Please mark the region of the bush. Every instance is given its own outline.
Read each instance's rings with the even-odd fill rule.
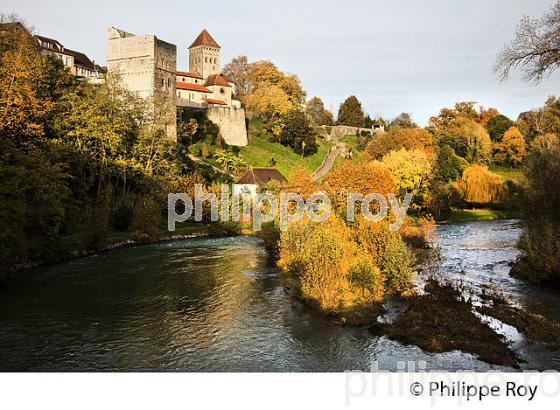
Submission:
[[[399,233],[399,232],[390,231],[388,221],[373,223],[363,218],[359,218],[355,226],[355,233],[357,242],[362,249],[373,257],[374,264],[378,266],[386,278],[387,290],[396,293],[404,292],[410,288],[414,259],[410,251],[408,250]]]

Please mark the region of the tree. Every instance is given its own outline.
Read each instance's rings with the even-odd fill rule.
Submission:
[[[226,78],[235,83],[235,96],[242,99],[253,90],[253,85],[250,78],[251,67],[246,56],[241,55],[232,59],[229,63],[225,65],[222,71]]]
[[[264,88],[271,86],[277,86],[285,93],[292,104],[299,105],[305,101],[306,92],[302,88],[299,78],[294,74],[286,75],[281,71],[271,62],[267,60],[256,62],[250,65],[250,70],[249,79],[255,89]]]
[[[499,115],[492,117],[487,123],[485,127],[492,141],[496,142],[501,140],[504,134],[509,128],[513,126],[514,122],[504,115],[500,114]]]
[[[524,230],[520,242],[521,247],[524,251],[524,258],[512,268],[512,272],[538,282],[556,280],[560,277],[560,212],[557,212],[560,208],[560,138],[555,134],[546,134],[539,137],[532,143],[526,160],[525,175],[527,182],[523,200]]]
[[[434,172],[434,179],[439,182],[446,183],[454,181],[460,178],[464,170],[469,164],[464,158],[457,156],[452,147],[444,144],[438,151],[435,163]]]
[[[394,127],[387,132],[371,139],[366,148],[366,150],[373,159],[380,159],[391,151],[398,150],[402,148],[409,150],[419,149],[429,154],[435,152],[431,134],[423,128],[408,128]]]
[[[456,182],[456,186],[462,194],[465,201],[472,204],[488,204],[502,201],[506,199],[508,194],[507,186],[500,175],[490,172],[486,166],[476,165],[471,165],[464,171],[461,179]]]
[[[358,193],[364,196],[373,193],[378,193],[384,195],[391,193],[397,194],[398,190],[391,174],[387,168],[378,162],[358,160],[359,161],[346,161],[340,166],[331,171],[326,177],[321,185],[324,192],[329,196],[336,211],[340,213],[346,211],[347,198],[350,193]]]
[[[403,148],[397,151],[392,151],[383,157],[382,163],[390,172],[400,192],[401,197],[408,193],[412,193],[413,197],[413,207],[419,207],[423,204],[428,191],[428,187],[429,181],[432,175],[433,162],[433,158],[424,151],[416,149],[408,150]]]
[[[556,1],[554,5],[539,19],[524,16],[519,23],[513,39],[503,49],[498,55],[495,66],[495,71],[502,81],[507,78],[511,69],[520,68],[524,80],[537,83],[560,66],[560,1]]]
[[[281,88],[275,85],[269,85],[265,87],[260,87],[246,97],[245,102],[247,111],[251,114],[268,121],[276,119],[284,115],[289,111],[294,108],[294,106],[289,97]]]
[[[36,42],[26,28],[21,23],[13,21],[2,25],[0,29],[0,91],[0,132],[3,138],[7,138],[17,145],[26,145],[33,144],[45,135],[45,123],[55,106],[48,93],[47,68],[50,59],[41,53]]]
[[[365,117],[362,108],[361,104],[358,99],[354,96],[350,96],[342,103],[339,109],[337,121],[337,125],[344,125],[356,127],[364,127]]]
[[[314,125],[332,125],[332,114],[324,108],[323,101],[318,97],[313,97],[307,102],[305,110],[306,113],[310,118]]]
[[[443,144],[449,143],[458,155],[464,158],[470,163],[486,163],[490,162],[492,153],[492,147],[490,138],[485,128],[473,121],[465,118],[459,118],[451,123],[448,129],[442,139]]]
[[[530,111],[525,112],[520,114],[517,121],[519,129],[526,138],[530,141],[534,140],[536,137],[550,133],[560,133],[560,99],[554,96],[550,96],[546,101],[543,107]]]
[[[280,144],[291,147],[293,151],[303,156],[307,156],[316,153],[318,149],[318,147],[315,134],[308,119],[303,111],[298,109],[293,109],[286,114],[284,118],[284,126],[280,134]]]
[[[526,144],[524,136],[521,133],[516,127],[511,127],[505,132],[501,141],[495,145],[495,151],[494,158],[496,162],[514,167],[516,167],[520,165],[526,155]]]
[[[411,115],[408,113],[403,112],[393,119],[389,124],[389,128],[395,127],[408,128],[418,128],[417,124],[413,122]]]

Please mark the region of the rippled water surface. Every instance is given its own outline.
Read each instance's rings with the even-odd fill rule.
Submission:
[[[0,287],[0,370],[54,371],[122,370],[237,371],[323,371],[368,370],[375,361],[380,369],[396,370],[398,361],[426,360],[428,368],[454,370],[459,369],[482,370],[494,368],[470,355],[457,352],[433,354],[370,334],[367,329],[339,327],[289,299],[279,282],[277,268],[268,261],[260,242],[252,237],[187,240],[120,250],[26,273]],[[552,317],[559,316],[560,294],[528,286],[508,276],[508,264],[516,258],[515,244],[521,230],[513,221],[491,221],[438,227],[439,241],[444,257],[443,268],[445,275],[460,277],[477,285],[490,280],[513,294],[520,302]],[[530,368],[559,368],[560,364],[552,353],[542,354],[518,341],[519,350],[528,355]]]

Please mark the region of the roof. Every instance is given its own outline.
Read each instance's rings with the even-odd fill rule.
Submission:
[[[203,101],[213,104],[226,105],[226,102],[222,100],[216,99],[207,98],[203,98]]]
[[[270,181],[277,181],[281,183],[287,182],[287,179],[282,175],[278,169],[274,168],[250,168],[235,184],[245,184],[258,185],[259,187],[263,187],[267,185]]]
[[[83,53],[77,51],[66,49],[65,52],[74,56],[74,64],[77,65],[87,68],[91,70],[95,70],[96,68],[95,64]]]
[[[195,72],[189,72],[177,71],[176,74],[180,76],[195,78],[202,79],[203,77],[199,74]]]
[[[231,87],[226,77],[222,74],[213,74],[208,76],[204,85],[207,86],[219,85],[220,86]]]
[[[64,53],[65,51],[64,46],[57,40],[50,38],[38,35],[33,36],[41,42],[47,43],[51,45],[48,49],[59,52]],[[40,45],[44,48],[45,48],[42,44]]]
[[[218,48],[221,48],[217,43],[212,37],[206,29],[203,29],[202,31],[194,41],[189,48],[190,49],[199,46],[206,46]]]
[[[208,93],[212,93],[212,91],[205,87],[199,84],[187,83],[181,82],[177,82],[176,84],[176,88],[181,90],[196,91]]]

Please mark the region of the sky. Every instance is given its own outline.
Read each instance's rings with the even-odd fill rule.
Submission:
[[[137,34],[155,34],[158,38],[177,45],[178,70],[187,69],[187,48],[204,27],[222,47],[222,65],[239,55],[245,55],[252,61],[267,59],[272,61],[283,71],[298,74],[308,97],[319,96],[336,115],[341,102],[349,95],[356,95],[369,115],[390,119],[402,112],[408,112],[422,126],[443,107],[451,107],[456,101],[474,101],[485,107],[494,107],[514,120],[520,112],[541,106],[549,95],[560,95],[560,70],[536,86],[521,81],[516,73],[503,83],[498,80],[492,69],[497,53],[512,38],[519,19],[526,14],[538,17],[552,4],[554,0],[423,0],[315,1],[293,0],[271,1],[215,0],[180,1],[174,0],[140,1],[122,0],[83,2],[31,0],[0,0],[0,11],[5,14],[15,13],[36,29],[36,33],[57,39],[68,48],[85,52],[90,58],[103,65],[106,59],[106,28],[112,26]]]

